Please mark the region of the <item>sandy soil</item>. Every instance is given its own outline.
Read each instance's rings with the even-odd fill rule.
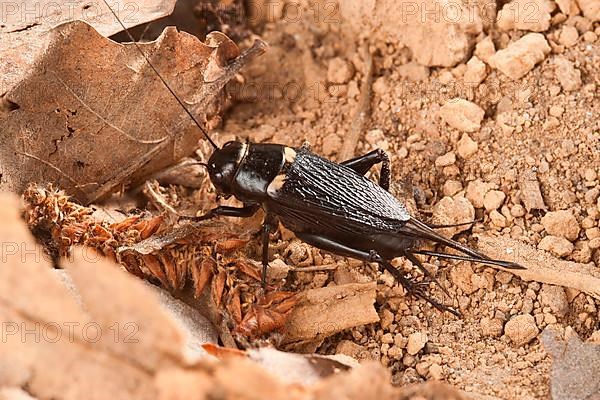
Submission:
[[[450,67],[425,67],[413,61],[413,51],[380,29],[362,25],[363,31],[355,32],[359,21],[348,22],[336,13],[328,22],[314,16],[318,8],[324,15],[328,2],[304,4],[298,19],[285,15],[262,26],[261,36],[271,45],[270,51],[243,72],[247,86],[233,93],[238,102],[226,118],[222,134],[295,145],[309,140],[315,151],[340,162],[339,151],[352,130],[365,69],[364,44],[374,56],[372,114],[360,138],[355,154],[381,147],[390,154],[395,182],[410,181],[424,197],[419,208],[434,211],[443,196],[466,197],[481,222],[459,237],[476,246],[469,233],[514,238],[550,252],[549,263],[561,258],[598,267],[600,142],[598,121],[600,73],[600,26],[579,14],[569,17],[555,8],[548,28],[542,33],[549,44],[539,63],[521,78],[512,79],[487,63],[494,49],[486,49],[491,43],[500,51],[529,32],[518,30],[501,31],[492,19],[475,38],[479,58]],[[393,381],[399,384],[437,378],[473,394],[477,398],[548,398],[550,359],[536,337],[548,325],[562,331],[570,325],[584,340],[599,328],[598,300],[574,290],[521,280],[509,273],[475,265],[425,259],[449,292],[465,317],[460,319],[438,312],[421,301],[404,297],[389,275],[352,261],[342,261],[336,272],[295,273],[291,287],[319,287],[334,283],[378,279],[377,309],[382,322],[338,334],[318,349],[325,354],[344,353],[363,359],[378,359],[393,372]],[[474,128],[453,122],[452,116],[464,112],[461,107],[444,114],[443,106],[456,98],[467,100],[482,109]],[[528,202],[524,178],[539,182],[544,203],[535,206]],[[304,252],[278,251],[292,265],[302,262]],[[542,216],[556,210],[567,210],[544,221]],[[431,46],[428,35],[422,36],[422,46]],[[409,263],[399,259],[395,263],[410,268]],[[461,213],[460,204],[448,212]],[[575,34],[575,42],[566,41],[569,34]],[[450,35],[445,46],[454,46]]]

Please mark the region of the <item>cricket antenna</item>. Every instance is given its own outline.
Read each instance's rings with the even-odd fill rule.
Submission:
[[[175,92],[161,75],[138,44],[128,29],[120,19],[114,10],[109,4],[107,0],[103,0],[104,4],[105,4],[121,26],[131,41],[132,42],[148,64],[160,79],[164,85],[169,91],[185,111],[195,124],[201,131],[214,149],[219,149],[215,142],[211,139],[206,130],[202,127],[198,121]]]

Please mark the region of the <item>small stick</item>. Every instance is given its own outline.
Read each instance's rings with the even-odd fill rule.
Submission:
[[[297,272],[312,272],[317,271],[334,270],[338,268],[338,265],[334,263],[335,264],[327,264],[319,266],[301,267],[292,267],[291,266],[290,271]]]
[[[351,123],[351,129],[345,140],[339,153],[339,160],[345,160],[353,158],[355,155],[356,147],[361,134],[363,131],[370,114],[371,90],[373,78],[373,62],[371,53],[370,53],[368,44],[364,44],[365,62],[365,75],[361,87],[361,91],[356,112]]]

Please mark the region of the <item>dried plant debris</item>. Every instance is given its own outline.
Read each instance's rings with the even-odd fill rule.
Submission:
[[[149,175],[176,162],[193,151],[202,135],[159,79],[133,44],[118,44],[104,37],[84,22],[78,21],[58,26],[50,32],[47,47],[27,76],[3,96],[14,105],[14,111],[0,114],[0,127],[4,133],[0,139],[0,158],[3,175],[0,188],[20,193],[29,182],[55,182],[86,205],[131,182],[139,182]],[[143,51],[201,122],[210,125],[224,105],[223,87],[248,61],[264,51],[264,42],[258,42],[244,54],[223,34],[215,33],[207,38],[207,45],[187,34],[168,27],[156,41],[138,44]]]
[[[541,282],[549,284],[562,286],[582,291],[600,300],[600,272],[592,265],[561,260],[543,251],[537,250],[517,240],[506,238],[496,238],[479,236],[479,248],[486,254],[491,257],[513,260],[523,265],[528,269],[509,271],[525,280]]]
[[[219,349],[189,339],[190,328],[201,331],[207,327],[189,323],[191,315],[183,318],[172,298],[165,302],[165,293],[158,296],[142,282],[125,273],[109,260],[81,247],[75,248],[71,257],[65,262],[73,288],[69,288],[43,257],[33,256],[41,251],[19,216],[17,199],[10,196],[0,194],[0,242],[22,244],[3,259],[0,268],[0,321],[3,327],[11,327],[0,344],[0,398],[15,399],[66,400],[85,399],[187,399],[190,393],[199,398],[246,399],[297,399],[301,400],[342,398],[355,399],[370,398],[389,399],[398,398],[403,392],[390,386],[388,372],[376,363],[360,365],[317,355],[308,356],[290,355],[272,350],[253,350],[247,353],[222,350],[230,355],[217,360],[199,356],[202,348]],[[204,339],[210,340],[211,335],[208,331]]]
[[[593,343],[584,343],[571,328],[566,330],[564,340],[560,338],[557,332],[547,328],[542,334],[541,340],[547,352],[551,354],[553,360],[550,381],[552,398],[557,400],[578,399],[600,399],[600,345]]]
[[[93,209],[73,203],[65,193],[50,186],[44,189],[31,184],[24,194],[26,220],[32,231],[42,238],[53,259],[69,256],[74,246],[82,245],[94,248],[114,261],[120,263],[127,271],[157,284],[168,291],[185,295],[190,291],[193,301],[201,298],[206,290],[209,294],[204,305],[210,309],[204,311],[216,325],[229,324],[234,333],[243,338],[254,338],[283,329],[297,300],[292,293],[278,290],[278,285],[271,286],[265,295],[260,285],[261,277],[261,265],[243,255],[250,238],[248,232],[239,230],[240,226],[220,221],[212,221],[200,223],[186,223],[174,226],[165,223],[162,215],[154,216],[149,213],[127,216],[115,223],[94,219]]]

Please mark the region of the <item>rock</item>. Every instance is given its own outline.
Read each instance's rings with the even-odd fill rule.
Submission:
[[[361,357],[367,350],[366,348],[353,342],[349,340],[343,340],[338,343],[336,350],[336,354],[341,354],[358,359],[363,358]]]
[[[507,226],[507,222],[506,217],[496,210],[495,209],[490,212],[490,220],[494,226],[501,228],[503,228]]]
[[[409,355],[416,355],[424,347],[428,340],[427,334],[423,332],[416,332],[409,335],[407,344],[406,349]]]
[[[435,166],[439,168],[440,168],[452,165],[456,162],[456,156],[454,152],[450,152],[438,157],[435,161]]]
[[[450,179],[443,184],[442,191],[444,195],[445,196],[453,196],[459,192],[463,189],[462,182]]]
[[[551,49],[543,35],[538,33],[530,33],[515,42],[510,44],[507,48],[499,51],[492,56],[489,61],[491,66],[499,70],[513,80],[519,79],[533,69],[535,65],[543,60],[550,53]]]
[[[592,21],[600,21],[600,2],[597,0],[577,0],[579,7],[583,13],[585,17]]]
[[[466,85],[473,86],[477,86],[485,79],[487,75],[485,63],[478,58],[477,56],[473,56],[467,63],[467,68],[463,76],[463,80]]]
[[[492,188],[491,184],[484,182],[478,179],[479,180],[472,181],[468,183],[465,196],[472,204],[476,208],[484,208],[484,197],[487,192]]]
[[[432,220],[437,224],[453,224],[467,222],[474,220],[475,216],[475,211],[473,205],[466,198],[462,197],[450,198],[452,197],[443,197],[433,208]],[[447,237],[452,237],[458,233],[469,229],[470,225],[463,225],[465,226],[460,226],[438,229],[437,232]]]
[[[528,211],[538,209],[546,210],[546,206],[543,197],[541,193],[540,186],[536,173],[532,171],[526,171],[520,175],[518,182],[521,193],[521,199],[525,207]]]
[[[461,138],[457,144],[457,152],[460,157],[464,159],[468,159],[473,155],[477,153],[478,147],[477,142],[472,139],[467,133],[463,133]]]
[[[554,3],[544,0],[514,0],[509,3],[505,4],[502,9],[498,12],[496,23],[500,30],[509,31],[515,29],[537,32],[542,32],[549,29],[551,17],[550,13],[554,10]]]
[[[409,63],[402,65],[397,68],[398,73],[403,77],[415,82],[420,81],[426,80],[429,76],[429,68],[425,66],[419,64],[415,62],[409,62]]]
[[[552,236],[554,235],[548,235],[541,240],[538,245],[539,249],[547,251],[558,257],[564,257],[572,253],[574,249],[574,245],[566,239],[562,237]]]
[[[517,218],[525,216],[526,212],[525,208],[519,204],[515,204],[510,210],[510,212],[513,217],[517,217]]]
[[[444,378],[444,374],[443,369],[439,364],[435,363],[433,363],[429,368],[429,377],[434,380],[441,380]]]
[[[394,315],[389,309],[385,308],[384,308],[380,315],[380,321],[381,327],[384,331],[389,329],[390,325],[393,323],[394,319]]]
[[[600,237],[597,237],[589,241],[588,246],[591,250],[595,250],[600,248]]]
[[[567,298],[566,293],[563,287],[559,286],[551,285],[547,284],[543,284],[539,296],[541,305],[550,307],[555,315],[559,317],[564,317],[568,313],[569,309],[569,304]]]
[[[561,117],[564,112],[564,107],[554,105],[549,108],[549,113],[550,115],[558,118],[559,117]]]
[[[283,260],[277,258],[270,262],[269,263],[269,267],[267,271],[268,279],[270,280],[277,281],[282,280],[286,278],[289,272],[290,268]]]
[[[483,317],[480,322],[480,326],[482,331],[482,335],[486,337],[501,337],[504,326],[504,322],[497,318],[489,319],[491,318]]]
[[[489,65],[489,60],[496,52],[494,44],[490,36],[486,36],[484,39],[478,42],[475,48],[475,56],[482,60]]]
[[[339,10],[346,26],[358,34],[369,32],[370,39],[374,42],[393,42],[399,47],[406,46],[411,50],[414,60],[422,65],[449,67],[464,61],[471,51],[474,39],[482,30],[482,22],[477,4],[463,2],[459,0],[425,0],[421,2],[415,2],[411,0],[382,0],[380,1],[339,1]]]
[[[503,191],[496,190],[490,190],[485,194],[483,202],[485,209],[489,212],[493,210],[497,210],[503,203],[506,197]]]
[[[331,156],[337,152],[341,148],[342,144],[341,138],[335,133],[331,133],[323,138],[322,149],[324,156]]]
[[[568,16],[578,15],[580,11],[575,0],[555,0],[559,8],[562,13]]]
[[[469,263],[461,263],[450,269],[450,277],[453,283],[467,295],[474,293],[478,288],[474,284],[472,278],[474,271]]]
[[[541,218],[541,222],[548,234],[565,238],[571,241],[577,240],[580,230],[579,224],[571,211],[565,210],[560,210],[553,212],[549,212]]]
[[[447,101],[440,109],[440,115],[447,124],[456,129],[466,132],[474,132],[479,130],[485,113],[478,105],[460,98],[455,98]]]
[[[355,73],[354,68],[352,64],[345,60],[339,57],[337,57],[330,60],[328,66],[327,76],[327,80],[331,83],[338,84],[344,84],[350,81]]]
[[[578,40],[579,36],[578,32],[576,28],[572,26],[564,25],[561,30],[559,36],[559,43],[567,47],[571,47],[576,44],[577,40]]]
[[[390,348],[387,354],[390,359],[394,359],[399,360],[403,357],[403,349],[395,345],[391,347]]]
[[[582,84],[581,75],[580,71],[574,67],[573,63],[563,57],[556,57],[554,60],[555,74],[560,83],[560,84],[565,91],[572,91],[580,88]]]
[[[539,330],[532,315],[528,314],[523,314],[514,317],[505,324],[504,330],[507,337],[518,347],[523,346],[538,336]]]

